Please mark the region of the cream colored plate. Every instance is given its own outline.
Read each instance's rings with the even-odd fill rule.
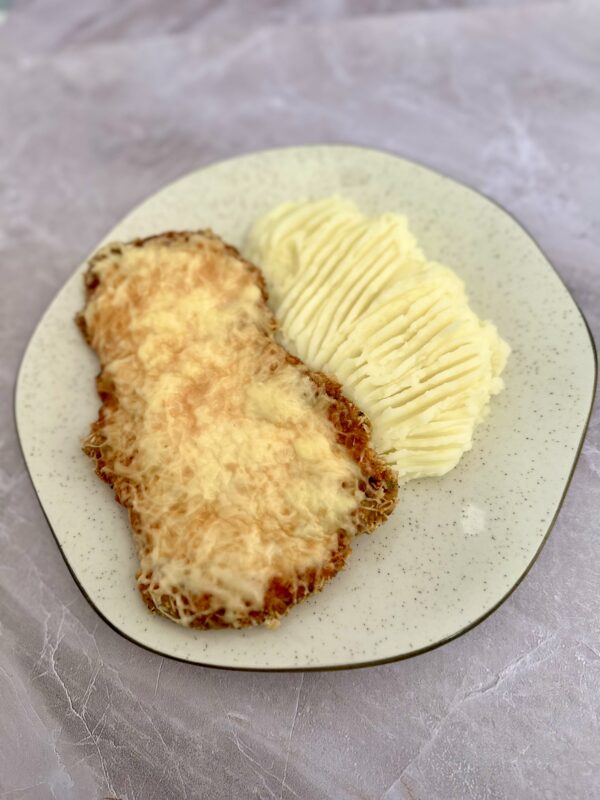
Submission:
[[[295,608],[277,630],[194,632],[148,614],[135,588],[136,561],[125,514],[114,502],[110,488],[99,481],[78,445],[99,407],[93,383],[98,363],[72,322],[83,301],[81,266],[54,300],[31,339],[20,370],[16,395],[16,417],[23,450],[39,498],[65,559],[87,599],[111,626],[135,642],[160,653],[200,664],[244,669],[305,669],[358,666],[406,657],[439,645],[483,620],[513,590],[537,556],[562,502],[579,450],[593,400],[596,370],[595,353],[585,321],[561,280],[532,239],[505,211],[469,188],[406,160],[372,150],[346,146],[314,146],[262,152],[223,162],[191,174],[162,190],[129,214],[104,240],[125,240],[169,230],[211,227],[226,240],[240,247],[252,220],[282,201],[342,194],[354,199],[365,213],[404,212],[427,255],[453,267],[466,282],[475,309],[483,318],[491,318],[514,349],[505,374],[506,390],[494,400],[488,421],[477,430],[474,448],[447,477],[410,483],[401,489],[398,507],[390,520],[372,536],[358,537],[347,568],[321,593]]]

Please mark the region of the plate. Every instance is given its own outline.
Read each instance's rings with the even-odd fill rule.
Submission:
[[[23,359],[16,388],[16,423],[29,472],[50,526],[72,574],[90,603],[113,628],[137,644],[162,654],[198,664],[241,669],[279,670],[357,667],[409,657],[435,647],[467,631],[497,608],[523,578],[541,549],[561,505],[580,450],[595,392],[596,356],[587,324],[560,278],[533,240],[509,214],[475,191],[412,162],[374,150],[342,145],[288,148],[255,153],[212,165],[174,182],[136,208],[100,242],[146,236],[170,229],[210,228],[240,248],[254,219],[282,201],[342,194],[354,200],[365,213],[404,212],[427,255],[451,266],[466,282],[473,306],[481,317],[492,319],[514,349],[505,373],[506,390],[493,400],[491,415],[476,431],[474,447],[447,477],[410,482],[401,488],[397,510],[372,536],[357,537],[347,568],[319,594],[296,607],[277,630],[191,631],[148,613],[135,587],[136,559],[125,513],[114,501],[110,488],[99,481],[79,445],[100,405],[93,384],[99,365],[72,320],[83,301],[82,264],[53,301],[33,335]]]

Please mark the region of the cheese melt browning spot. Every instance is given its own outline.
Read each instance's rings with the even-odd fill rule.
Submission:
[[[148,240],[137,247],[108,246],[93,258],[87,278],[89,298],[80,322],[103,367],[97,383],[104,404],[85,449],[98,460],[98,473],[114,486],[118,498],[129,510],[141,562],[139,585],[161,612],[186,624],[195,624],[188,597],[200,598],[204,615],[219,614],[223,624],[236,626],[253,609],[260,609],[274,575],[294,587],[302,575],[318,572],[357,530],[357,514],[361,504],[368,505],[361,467],[351,456],[330,419],[331,396],[272,339],[274,323],[253,268],[213,236],[189,234],[185,240]]]
[[[340,381],[346,394],[368,415],[373,426],[373,445],[395,467],[401,480],[445,474],[456,465],[463,453],[471,448],[474,428],[487,415],[490,397],[503,389],[502,373],[511,350],[490,322],[482,322],[471,309],[462,280],[449,268],[426,259],[404,217],[390,213],[367,219],[350,200],[332,198],[313,202],[286,203],[273,210],[255,224],[248,243],[248,255],[260,265],[265,275],[285,347],[299,356],[310,368],[328,373]]]

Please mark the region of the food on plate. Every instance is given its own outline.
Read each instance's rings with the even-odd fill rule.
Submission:
[[[102,364],[96,385],[103,404],[83,447],[95,461],[97,474],[112,486],[117,500],[127,509],[139,557],[138,585],[147,607],[182,624],[199,628],[240,627],[266,622],[273,623],[295,603],[315,591],[344,566],[354,534],[372,530],[390,514],[396,499],[396,476],[371,447],[368,420],[329,377],[306,366],[274,340],[275,324],[261,272],[211,232],[180,232],[105,246],[90,260],[85,279],[87,301],[77,321]]]
[[[391,213],[367,218],[352,201],[335,197],[316,201],[284,203],[257,221],[250,234],[247,253],[263,269],[284,346],[312,368],[331,375],[342,384],[343,390],[370,418],[373,428],[373,445],[397,471],[399,480],[446,474],[472,446],[474,429],[488,413],[490,398],[503,388],[502,374],[510,349],[491,322],[481,321],[471,308],[463,283],[453,270],[426,258],[403,216]]]

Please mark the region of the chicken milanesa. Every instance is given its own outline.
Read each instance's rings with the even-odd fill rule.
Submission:
[[[149,238],[107,245],[92,257],[85,275],[86,305],[76,319],[87,341],[97,354],[102,368],[96,382],[102,406],[82,449],[94,460],[97,474],[113,488],[117,501],[127,509],[140,563],[136,582],[148,608],[184,625],[201,629],[272,624],[296,603],[321,587],[345,565],[353,535],[376,528],[393,510],[397,492],[396,476],[371,447],[369,421],[342,393],[340,385],[323,373],[313,372],[275,341],[276,325],[261,272],[210,231],[166,233]]]

